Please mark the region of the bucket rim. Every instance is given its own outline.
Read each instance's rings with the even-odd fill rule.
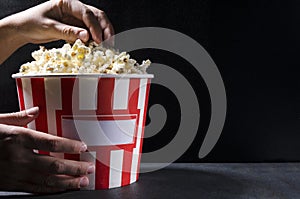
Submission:
[[[28,74],[16,73],[18,74],[14,74],[13,73],[12,78],[18,79],[16,78],[79,78],[84,77],[97,78],[141,78],[139,79],[148,78],[154,78],[154,75],[152,74],[110,74],[96,73],[98,74],[92,73],[82,73],[78,74],[66,73],[59,73],[41,74]]]

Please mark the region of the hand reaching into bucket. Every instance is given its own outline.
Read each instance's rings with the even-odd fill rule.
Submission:
[[[21,191],[37,193],[48,193],[65,191],[71,189],[79,189],[77,188],[88,186],[89,182],[86,175],[94,172],[95,168],[93,164],[87,162],[83,162],[61,159],[49,156],[37,154],[33,152],[34,149],[52,152],[73,153],[78,153],[86,151],[87,146],[82,142],[54,136],[22,127],[32,121],[38,116],[39,111],[38,106],[21,112],[6,114],[0,114],[0,175],[1,181],[0,186],[0,190],[5,191]]]
[[[103,40],[107,40],[113,46],[113,37],[114,31],[113,27],[105,13],[103,11],[91,6],[84,4],[77,0],[51,0],[26,10],[0,20],[0,45],[6,47],[0,50],[0,64],[18,48],[28,43],[44,43],[61,39],[73,42],[77,39],[80,39],[85,42],[91,39],[98,43],[102,42]]]

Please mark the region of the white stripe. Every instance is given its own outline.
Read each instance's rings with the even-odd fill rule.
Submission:
[[[83,161],[89,162],[93,163],[96,167],[96,152],[92,151],[88,152],[84,152],[80,154],[80,160]],[[92,174],[88,174],[87,176],[89,180],[89,185],[86,187],[80,189],[85,190],[95,190],[95,177],[97,170],[93,173]],[[101,172],[100,170],[99,172]]]
[[[145,103],[147,87],[147,79],[141,79],[140,83],[139,92],[139,96],[138,107],[140,110],[139,122],[138,127],[137,140],[136,147],[138,150],[140,149],[141,137],[143,127],[144,119],[144,115]],[[138,152],[139,154],[139,151]]]
[[[136,181],[137,179],[138,165],[140,149],[141,140],[142,128],[143,130],[144,115],[145,103],[147,88],[147,79],[141,79],[140,82],[139,92],[138,109],[140,109],[140,114],[138,128],[136,144],[136,146],[133,150],[133,155],[131,169],[130,183],[132,183]]]
[[[35,121],[34,119],[33,121],[27,124],[28,128],[31,129],[36,130],[36,126]]]
[[[96,110],[97,108],[97,104],[98,78],[78,78],[77,81],[79,81],[79,104],[80,110]]]
[[[45,78],[44,82],[45,90],[46,105],[47,117],[48,131],[50,134],[57,135],[56,116],[56,110],[61,110],[62,108],[61,95],[61,82],[59,78]]]
[[[144,120],[144,109],[143,107],[140,111],[140,115],[139,119],[138,130],[137,134],[136,147],[137,149],[141,149],[140,148],[142,133],[143,125],[142,127]],[[138,152],[139,154],[139,151]]]
[[[142,109],[144,107],[145,101],[146,92],[148,79],[141,79],[140,81],[139,92],[138,107],[138,109]]]
[[[121,185],[122,180],[122,176],[123,158],[124,150],[112,150],[110,156],[110,164],[109,181],[109,188],[120,187]]]
[[[33,103],[32,90],[31,83],[31,79],[29,78],[22,78],[22,85],[24,101],[25,109],[32,108],[34,106]],[[35,121],[30,122],[27,126],[28,126],[28,128],[35,130],[36,128]]]
[[[130,81],[129,79],[115,79],[114,90],[113,105],[113,109],[127,109],[128,105],[129,86]]]
[[[138,152],[139,150],[138,148],[134,148],[133,151],[131,170],[130,180],[130,184],[136,181],[137,179],[137,172],[138,160],[139,156]]]

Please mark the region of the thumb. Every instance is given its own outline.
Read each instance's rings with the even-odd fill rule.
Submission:
[[[3,124],[20,126],[24,126],[28,124],[30,122],[34,120],[38,116],[39,112],[39,108],[38,107],[34,107],[18,112],[12,113],[0,114],[0,123]]]
[[[83,42],[87,42],[89,39],[89,35],[88,31],[83,28],[81,28],[65,24],[64,24],[60,22],[56,22],[54,26],[54,30],[53,31],[54,37],[68,41],[73,42],[78,39],[82,40]]]

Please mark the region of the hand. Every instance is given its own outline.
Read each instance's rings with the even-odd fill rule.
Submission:
[[[0,46],[5,46],[5,48],[0,48],[0,65],[18,48],[28,43],[44,43],[62,39],[73,43],[78,38],[85,42],[92,38],[97,44],[105,40],[107,44],[113,46],[114,44],[114,30],[112,25],[104,12],[94,7],[84,4],[77,0],[51,0],[19,13],[12,15],[0,20]]]
[[[84,4],[77,0],[51,0],[44,3],[24,11],[11,16],[11,23],[15,25],[22,37],[26,41],[30,43],[43,43],[61,39],[69,41],[74,41],[78,38],[85,42],[90,39],[89,32],[93,40],[98,43],[102,42],[103,40],[110,39],[114,33],[113,27],[106,15],[103,11],[91,6]]]
[[[86,175],[94,172],[95,168],[93,164],[86,162],[72,161],[38,154],[33,152],[34,149],[52,152],[73,153],[79,153],[87,150],[87,146],[82,142],[54,136],[22,127],[21,126],[25,125],[36,118],[38,115],[39,109],[36,107],[20,112],[8,114],[0,114],[0,177],[1,181],[0,186],[0,190],[7,191],[22,191],[36,193],[48,193],[65,191],[69,189],[75,189],[89,185],[88,179]]]

